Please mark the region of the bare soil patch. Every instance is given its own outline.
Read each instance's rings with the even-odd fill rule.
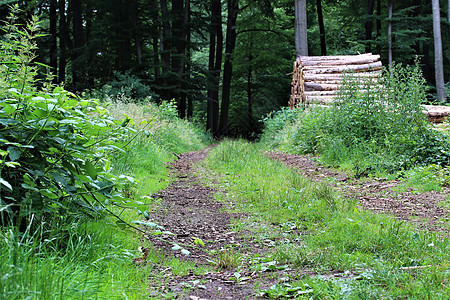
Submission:
[[[269,152],[267,156],[281,161],[314,181],[322,181],[326,178],[334,178],[330,183],[337,189],[341,191],[346,197],[356,199],[362,207],[376,212],[394,215],[397,219],[412,222],[417,228],[441,232],[445,235],[450,235],[450,230],[448,224],[450,217],[450,211],[438,204],[444,201],[450,192],[450,188],[445,188],[440,192],[431,191],[427,192],[421,192],[411,189],[400,192],[399,186],[403,183],[399,180],[390,181],[380,178],[359,180],[350,177],[333,169],[322,166],[317,163],[312,156],[288,154],[280,152]]]

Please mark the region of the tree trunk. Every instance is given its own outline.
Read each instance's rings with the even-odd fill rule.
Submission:
[[[439,0],[432,0],[433,18],[433,32],[434,36],[435,70],[437,97],[439,102],[446,102],[446,95],[444,81],[443,61],[442,46],[441,32],[440,23],[440,19]]]
[[[302,56],[307,56],[308,54],[307,28],[307,19],[306,0],[295,0],[295,37],[296,53],[297,57]]]
[[[214,70],[214,80],[213,101],[212,103],[213,107],[214,125],[216,137],[218,133],[219,113],[219,91],[221,72],[222,68],[223,54],[223,42],[224,36],[223,38],[222,23],[222,17],[221,0],[212,0],[216,2],[215,8],[216,12],[215,13],[217,21],[215,22],[217,42],[216,45],[216,54]]]
[[[381,11],[382,9],[381,4],[381,0],[377,0],[377,6],[376,15],[377,15],[376,22],[376,28],[377,44],[376,49],[377,47],[377,54],[380,54],[381,52],[381,40],[380,42],[381,36]]]
[[[216,133],[216,128],[215,123],[217,118],[218,117],[214,115],[213,102],[214,89],[216,88],[215,81],[215,77],[216,75],[214,71],[215,64],[216,48],[216,18],[219,17],[215,15],[215,6],[218,1],[211,0],[211,9],[210,32],[209,43],[210,41],[209,53],[208,66],[209,76],[210,82],[208,83],[207,98],[207,119],[206,130],[211,132],[214,137]]]
[[[186,34],[185,32],[186,40],[186,52],[185,73],[185,83],[190,82],[191,62],[191,4],[190,0],[185,0],[185,14]],[[187,118],[192,120],[193,114],[193,101],[192,96],[187,95],[185,91],[183,97],[187,98]]]
[[[231,84],[232,76],[232,56],[235,48],[236,38],[236,24],[239,8],[239,0],[227,0],[228,6],[228,11],[226,43],[224,69],[223,79],[222,98],[220,116],[219,134],[224,135],[227,130],[227,126],[230,101]]]
[[[253,119],[252,104],[253,99],[252,98],[252,77],[253,67],[252,69],[253,57],[253,56],[251,52],[250,50],[248,57],[247,81],[247,106],[248,126],[249,128],[253,128],[252,124]]]
[[[211,3],[210,37],[210,47],[208,69],[210,82],[208,83],[207,100],[207,128],[215,138],[217,136],[219,111],[219,92],[220,73],[222,62],[223,41],[221,9],[221,0],[212,0]]]
[[[137,1],[133,1],[133,7],[132,11],[133,15],[133,26],[134,40],[136,52],[136,62],[138,66],[139,71],[143,71],[142,68],[142,49],[140,32],[139,23],[139,2]]]
[[[393,67],[392,66],[393,61],[392,48],[392,24],[393,10],[394,0],[388,0],[388,60],[389,68]]]
[[[176,88],[174,91],[174,97],[176,101],[178,113],[180,118],[186,118],[186,104],[185,97],[182,97],[183,83],[184,72],[185,56],[186,31],[185,30],[187,24],[185,24],[185,12],[184,7],[183,0],[172,0],[172,16],[173,20],[171,30],[172,28],[172,38],[174,50],[175,53],[172,56],[172,64],[171,68],[173,73],[178,74],[172,78],[175,80]]]
[[[365,23],[366,43],[366,47],[365,49],[366,53],[372,52],[371,51],[372,36],[373,28],[373,21],[372,17],[373,17],[374,8],[375,0],[367,0],[368,8],[368,18],[366,22]]]
[[[157,84],[160,76],[160,69],[159,48],[159,35],[160,29],[159,31],[160,25],[159,27],[160,21],[161,23],[159,12],[158,14],[159,8],[158,1],[156,0],[152,0],[151,2],[150,15],[153,21],[153,23],[151,29],[152,45],[153,49],[153,53],[154,75],[155,81]]]
[[[160,95],[163,100],[171,100],[173,97],[172,91],[169,87],[169,77],[171,56],[170,49],[171,44],[170,41],[170,25],[169,18],[170,18],[167,4],[167,0],[160,0],[161,18],[161,27],[162,25],[160,40],[160,51],[162,71],[160,80],[159,84],[160,90]]]
[[[161,53],[162,69],[163,75],[167,75],[170,69],[170,41],[169,43],[170,35],[170,26],[168,9],[166,0],[160,0],[161,13],[162,23],[162,31],[161,44],[160,42],[161,48]]]
[[[50,27],[49,25],[50,35],[49,34],[50,42],[50,62],[51,74],[53,75],[52,82],[57,83],[58,68],[57,53],[57,0],[50,0],[49,19]]]
[[[317,0],[316,2],[317,8],[318,21],[320,34],[321,56],[326,56],[326,40],[324,22],[323,17],[322,4],[321,0]]]
[[[62,84],[61,83],[65,82],[66,56],[67,58],[66,45],[67,41],[66,40],[68,37],[68,33],[65,14],[65,4],[66,6],[65,0],[59,0],[58,7],[59,5],[59,46],[60,50],[59,63],[58,83]]]
[[[78,91],[84,89],[84,68],[85,68],[82,57],[80,57],[82,53],[84,44],[83,24],[82,13],[82,9],[80,0],[72,0],[71,3],[72,13],[73,31],[74,47],[71,58],[72,60],[72,72],[74,89]]]

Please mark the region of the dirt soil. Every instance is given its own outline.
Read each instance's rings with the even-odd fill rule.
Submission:
[[[249,266],[249,258],[257,254],[264,256],[271,251],[267,246],[241,234],[237,234],[230,229],[230,223],[235,219],[246,218],[243,214],[229,213],[223,203],[214,200],[215,193],[222,193],[214,182],[205,183],[205,170],[195,165],[206,157],[211,148],[207,148],[202,150],[183,154],[171,166],[173,174],[177,179],[166,189],[152,196],[160,199],[160,208],[150,215],[150,219],[162,226],[168,231],[176,233],[176,236],[165,235],[164,238],[175,243],[194,246],[194,248],[183,246],[191,252],[189,256],[170,249],[172,244],[152,240],[152,244],[163,251],[169,257],[174,256],[182,260],[194,262],[199,266],[207,266],[212,270],[203,275],[189,274],[185,276],[173,276],[170,269],[163,270],[159,267],[159,272],[166,273],[165,279],[156,286],[150,287],[150,296],[157,299],[176,295],[177,299],[257,299],[256,290],[265,289],[276,283],[283,282],[283,278],[298,279],[304,275],[315,276],[312,270],[275,270],[270,272],[256,271]],[[376,212],[392,214],[399,219],[413,222],[417,227],[440,231],[447,235],[449,228],[442,225],[450,218],[449,211],[438,205],[449,191],[418,193],[412,191],[402,192],[393,192],[401,181],[387,181],[383,179],[376,179],[363,181],[352,179],[345,175],[317,164],[312,157],[272,152],[267,155],[281,161],[315,181],[327,181],[346,196],[357,199],[362,207]],[[233,247],[241,254],[242,262],[239,270],[240,280],[235,279],[236,268],[217,268],[214,264],[218,262],[219,253],[227,250]],[[338,272],[331,271],[325,276],[340,277],[349,276]],[[195,238],[201,239],[205,244],[204,248],[195,244]]]

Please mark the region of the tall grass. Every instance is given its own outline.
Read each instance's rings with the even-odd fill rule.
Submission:
[[[215,148],[206,161],[208,166],[220,175],[220,182],[226,188],[228,195],[222,200],[226,203],[233,202],[233,208],[239,212],[246,212],[249,217],[234,225],[236,230],[242,230],[245,235],[250,230],[256,242],[266,243],[270,240],[273,251],[265,254],[264,261],[275,261],[280,264],[287,264],[300,269],[311,268],[324,276],[304,277],[297,279],[286,279],[261,293],[266,296],[275,298],[292,297],[299,290],[298,298],[307,297],[326,299],[332,298],[359,299],[400,299],[412,297],[416,299],[433,298],[442,299],[450,297],[449,281],[450,264],[450,244],[448,239],[435,233],[417,231],[410,226],[391,217],[361,210],[352,199],[344,199],[325,184],[311,182],[280,163],[272,160],[260,153],[257,145],[252,145],[242,141],[227,141]],[[339,272],[343,275],[338,279],[326,274]]]
[[[155,275],[151,268],[139,268],[133,264],[133,258],[140,255],[138,251],[138,234],[118,227],[112,217],[105,216],[92,220],[76,218],[52,221],[55,226],[50,228],[45,224],[31,231],[20,232],[14,227],[0,227],[0,299],[99,299],[143,299],[148,298],[147,284],[149,277]],[[154,201],[149,196],[168,185],[171,180],[166,164],[175,158],[175,153],[197,150],[207,145],[209,137],[189,122],[177,118],[175,108],[169,103],[159,107],[154,104],[141,105],[117,103],[110,103],[107,107],[112,117],[123,118],[124,115],[130,119],[130,123],[138,132],[130,130],[129,143],[124,151],[113,154],[111,170],[115,173],[136,177],[136,184],[132,184],[124,191],[125,195],[140,200],[149,211]],[[112,206],[108,208],[128,222],[141,218],[135,211]],[[194,267],[180,265],[180,271]],[[125,145],[129,141],[122,141]]]

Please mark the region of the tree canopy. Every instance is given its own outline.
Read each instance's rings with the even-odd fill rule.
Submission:
[[[75,92],[87,92],[100,97],[123,97],[131,101],[150,101],[175,100],[180,117],[191,118],[203,123],[216,136],[228,135],[249,137],[258,132],[261,124],[256,121],[269,112],[288,104],[292,66],[296,53],[294,34],[295,8],[294,1],[216,0],[72,0],[43,0],[25,1],[1,0],[0,15],[4,21],[11,4],[17,4],[21,10],[20,17],[23,24],[34,15],[39,17],[43,35],[37,41],[37,61],[52,67],[54,81]],[[431,0],[397,1],[318,0],[306,2],[308,55],[354,54],[368,52],[380,54],[384,65],[388,65],[390,48],[395,63],[412,64],[419,57],[424,75],[431,87],[428,96],[429,101],[435,99],[435,69],[432,7]],[[441,26],[444,80],[448,91],[450,71],[450,24],[448,20],[448,2],[441,1]],[[389,3],[393,3],[393,16],[389,18]],[[391,35],[388,28],[391,23]]]

